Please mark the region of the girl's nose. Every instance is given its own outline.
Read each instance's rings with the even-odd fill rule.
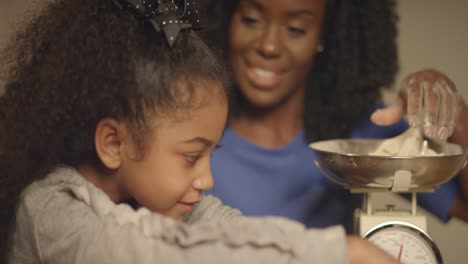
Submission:
[[[207,172],[204,173],[200,176],[195,179],[192,185],[194,189],[201,191],[203,191],[211,189],[213,187],[214,181],[212,175],[210,167]]]
[[[282,42],[281,39],[279,29],[276,25],[269,25],[265,27],[264,26],[263,31],[259,36],[256,43],[256,48],[259,53],[263,56],[268,58],[273,57],[279,56],[281,49]]]

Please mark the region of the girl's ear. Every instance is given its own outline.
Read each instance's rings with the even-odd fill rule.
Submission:
[[[99,121],[96,127],[95,134],[95,146],[97,154],[103,165],[109,169],[117,169],[121,166],[124,159],[123,152],[124,145],[126,140],[128,140],[126,127],[124,123],[111,118],[106,118]]]

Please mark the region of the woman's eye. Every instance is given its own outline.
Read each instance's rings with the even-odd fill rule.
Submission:
[[[241,18],[241,22],[246,25],[251,26],[255,25],[258,21],[257,19],[250,17],[246,16],[242,16]]]
[[[293,36],[301,36],[305,34],[307,32],[304,29],[295,27],[288,27],[288,29],[289,33]]]

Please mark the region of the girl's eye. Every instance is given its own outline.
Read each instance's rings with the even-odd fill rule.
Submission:
[[[202,154],[200,153],[189,153],[184,155],[185,159],[192,165],[194,165],[196,162],[197,161],[202,157]]]

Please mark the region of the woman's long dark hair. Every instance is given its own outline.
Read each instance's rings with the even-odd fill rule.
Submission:
[[[150,129],[146,122],[147,118],[160,114],[170,115],[176,111],[190,110],[194,103],[191,96],[179,96],[180,92],[193,94],[194,83],[201,80],[218,82],[227,88],[226,70],[211,51],[194,32],[186,31],[180,33],[173,47],[169,47],[166,38],[147,23],[128,12],[117,8],[111,0],[59,0],[48,4],[42,12],[13,37],[2,53],[2,78],[6,81],[5,92],[0,98],[0,263],[7,263],[12,231],[15,226],[15,215],[20,193],[28,184],[45,176],[58,164],[73,165],[87,162],[100,166],[94,147],[94,130],[99,120],[109,117],[126,122],[140,150],[144,152],[145,136]],[[175,87],[174,82],[183,80],[188,84],[179,89]],[[221,92],[228,92],[220,87]]]
[[[305,98],[304,128],[307,141],[312,141],[350,136],[353,127],[360,118],[367,117],[381,100],[380,95],[380,88],[392,85],[398,68],[398,64],[396,40],[397,32],[396,23],[395,0],[326,0],[327,5],[323,33],[325,50],[315,56],[311,73],[309,75]],[[228,59],[228,46],[229,22],[239,1],[223,0],[207,0],[205,11],[213,20],[205,26],[211,29],[205,37],[213,46],[217,45],[220,52]],[[237,88],[231,99],[231,114],[236,114],[236,108],[241,107],[239,98],[243,98]]]

